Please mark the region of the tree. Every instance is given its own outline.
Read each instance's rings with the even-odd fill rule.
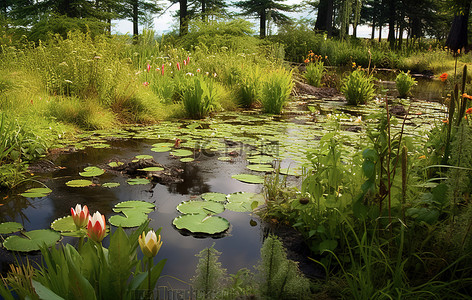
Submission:
[[[158,5],[156,0],[124,0],[123,5],[119,8],[120,12],[120,17],[129,19],[133,24],[133,36],[135,37],[139,34],[138,25],[142,23],[146,18],[149,14],[155,14],[161,11],[163,9]]]
[[[455,0],[456,7],[456,11],[446,43],[449,48],[455,52],[468,46],[468,22],[471,6],[470,0]]]
[[[280,12],[288,12],[292,10],[291,6],[280,3],[286,0],[244,0],[235,3],[236,6],[240,7],[243,11],[240,15],[247,16],[257,16],[260,21],[260,37],[263,38],[266,36],[266,24],[269,19],[273,20],[275,24],[282,24],[290,22],[290,18]]]
[[[328,37],[332,37],[333,27],[334,4],[334,0],[320,0],[319,3],[315,2],[309,2],[308,4],[312,6],[317,9],[317,18],[315,24],[315,30],[326,31]]]

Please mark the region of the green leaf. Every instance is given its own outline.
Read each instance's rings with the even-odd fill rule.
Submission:
[[[257,155],[249,157],[248,156],[248,160],[250,163],[259,164],[263,164],[272,163],[274,159],[273,157],[265,155]]]
[[[189,156],[193,155],[193,151],[192,151],[185,149],[179,149],[172,151],[170,154],[174,156],[185,157],[185,156]]]
[[[46,300],[63,300],[65,299],[61,297],[56,294],[51,290],[43,285],[39,282],[35,280],[31,280],[32,285],[34,289],[34,290],[39,297],[39,299]]]
[[[16,235],[8,237],[4,242],[3,245],[7,250],[14,251],[18,251],[25,252],[39,250],[44,244],[48,247],[53,246],[60,238],[60,234],[52,230],[46,229],[47,230],[35,230],[23,233],[24,237],[18,236]]]
[[[235,174],[237,175],[232,175],[231,177],[240,181],[247,183],[259,184],[263,184],[264,182],[264,178],[260,176],[256,175],[248,174]]]
[[[23,229],[23,227],[20,223],[14,222],[6,222],[0,224],[0,234],[8,234],[13,233],[19,231]]]
[[[202,199],[206,200],[207,201],[224,202],[226,201],[226,194],[213,192],[208,192],[201,195]]]
[[[161,167],[145,167],[147,168],[139,169],[138,169],[139,171],[152,172],[162,171],[165,169]]]
[[[163,152],[167,152],[173,150],[169,147],[154,147],[156,148],[151,148],[151,151],[159,153]]]
[[[119,167],[120,166],[125,164],[122,162],[111,162],[107,164],[109,165],[109,166],[113,168]]]
[[[68,216],[54,220],[51,224],[51,227],[53,230],[61,232],[61,234],[69,236],[79,237],[85,235],[85,228],[83,232],[77,229],[77,228],[72,218],[72,216]]]
[[[254,193],[246,192],[239,192],[233,193],[228,195],[227,198],[228,202],[225,206],[225,208],[232,211],[241,212],[246,212],[251,211],[266,202],[265,201],[263,195]]]
[[[31,188],[20,194],[21,196],[29,198],[44,197],[48,194],[52,192],[52,190],[48,188]]]
[[[217,160],[224,161],[232,161],[232,157],[228,156],[222,156],[217,158],[219,159]]]
[[[110,182],[102,184],[102,187],[112,188],[120,186],[120,183],[114,182]]]
[[[109,254],[109,261],[110,271],[112,275],[113,279],[110,283],[112,288],[116,294],[120,296],[125,294],[126,281],[127,281],[131,273],[133,265],[136,263],[136,259],[133,254],[135,252],[132,246],[128,237],[124,231],[120,226],[113,234],[110,239]]]
[[[127,182],[129,185],[140,185],[149,184],[150,182],[150,180],[146,178],[135,178],[133,179],[128,179]]]
[[[285,175],[297,176],[301,176],[302,175],[300,170],[293,168],[280,168],[279,173]]]
[[[188,157],[183,157],[185,158],[181,158],[180,161],[181,162],[185,162],[183,163],[190,162],[194,161],[194,158]]]
[[[139,226],[145,222],[148,218],[148,213],[152,212],[155,207],[155,205],[151,203],[143,201],[127,201],[116,204],[112,211],[124,214],[124,216],[120,215],[114,215],[109,218],[109,222],[114,226],[119,227],[135,227]]]
[[[94,177],[99,176],[103,174],[104,174],[104,170],[100,168],[93,166],[89,167],[84,168],[84,172],[81,172],[78,174],[84,177]]]
[[[321,254],[326,251],[334,251],[338,244],[337,240],[324,240],[319,244],[318,248]]]
[[[220,203],[212,201],[186,201],[181,203],[177,206],[177,210],[182,213],[185,214],[218,214],[224,211],[224,205]]]
[[[250,164],[245,167],[253,171],[262,172],[273,172],[274,170],[274,168],[269,164]]]
[[[70,187],[85,187],[93,185],[93,182],[89,180],[72,180],[65,183],[65,184]]]
[[[226,231],[229,227],[229,222],[225,219],[221,217],[217,216],[208,216],[204,214],[188,214],[177,217],[173,221],[173,225],[178,229],[185,229],[191,232],[196,233],[200,233],[213,234],[220,233]]]
[[[149,155],[138,155],[134,157],[138,160],[144,160],[153,159],[153,156]]]

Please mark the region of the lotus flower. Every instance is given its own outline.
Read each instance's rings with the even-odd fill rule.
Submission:
[[[181,67],[179,62],[177,62],[176,65],[178,70],[180,71]]]
[[[75,208],[71,208],[71,213],[73,220],[75,224],[78,228],[81,228],[86,226],[89,218],[89,211],[87,205],[85,205],[82,210],[81,204],[77,204]]]
[[[149,258],[156,256],[162,245],[161,237],[159,234],[159,238],[157,238],[156,233],[152,230],[151,230],[146,234],[143,232],[139,237],[138,241],[141,249],[144,255]]]
[[[149,73],[151,69],[151,65],[149,64],[147,64],[147,72]]]
[[[89,218],[87,228],[88,237],[97,242],[101,242],[104,238],[106,234],[106,228],[105,217],[98,212],[95,212],[91,218],[89,215]]]

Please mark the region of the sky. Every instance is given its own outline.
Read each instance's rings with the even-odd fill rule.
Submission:
[[[154,16],[154,29],[157,35],[169,32],[177,27],[177,18],[172,17],[179,8],[178,2],[176,3],[160,16]],[[112,32],[120,34],[132,33],[132,22],[125,20],[121,20],[112,22],[113,27]],[[316,18],[315,12],[294,12],[292,13],[287,13],[287,15],[295,19],[299,19],[302,17],[312,19]],[[358,26],[357,31],[357,36],[360,37],[370,38],[371,34],[371,27],[364,25],[362,26]],[[283,3],[289,5],[300,4],[303,0],[288,0]],[[256,19],[253,19],[254,27],[253,29],[258,33],[258,24]],[[387,37],[388,32],[388,28],[385,27],[382,34],[383,37]],[[165,2],[163,6],[166,8],[170,5],[169,2]],[[138,30],[141,32],[143,28],[141,25]],[[376,32],[374,36],[378,37],[378,32]],[[350,33],[352,33],[352,25],[350,28]]]

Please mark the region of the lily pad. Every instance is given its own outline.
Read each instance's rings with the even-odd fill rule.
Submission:
[[[141,171],[152,172],[162,171],[165,169],[161,167],[145,167],[147,168],[139,169],[137,170]]]
[[[174,156],[183,157],[193,155],[193,151],[192,151],[185,149],[179,149],[172,151],[170,154]]]
[[[43,197],[47,196],[48,194],[52,192],[52,190],[48,188],[31,188],[20,194],[21,196],[30,198]]]
[[[108,163],[109,166],[113,168],[118,167],[124,164],[125,163],[121,162],[117,161],[119,162],[112,162]]]
[[[152,145],[153,148],[169,148],[175,145],[173,144],[175,143],[165,142],[160,142],[162,143],[157,143]]]
[[[208,216],[204,214],[188,214],[177,217],[173,221],[173,225],[178,229],[185,229],[191,232],[196,233],[201,233],[212,234],[221,233],[228,230],[230,224],[227,219],[217,216]]]
[[[110,145],[105,143],[97,143],[99,144],[95,144],[91,145],[92,148],[99,149],[110,148]]]
[[[274,171],[274,168],[269,164],[250,164],[245,167],[253,171],[262,172],[270,172]]]
[[[173,150],[169,147],[153,147],[155,148],[151,148],[151,151],[159,153],[163,152],[167,152]]]
[[[181,158],[180,161],[185,163],[186,162],[190,162],[194,161],[194,158],[188,157],[183,157],[185,158]]]
[[[146,178],[135,178],[133,179],[128,179],[127,182],[129,185],[140,185],[149,184],[150,182],[150,180]]]
[[[67,216],[65,217],[54,220],[51,224],[51,228],[56,231],[61,232],[62,235],[77,237],[83,236],[85,234],[78,230],[72,218],[72,216]]]
[[[123,214],[125,215],[114,215],[109,218],[109,223],[115,226],[128,227],[135,227],[139,226],[143,223],[148,219],[148,213],[152,212],[155,207],[155,205],[151,203],[143,201],[127,201],[116,204],[112,211]]]
[[[84,172],[81,172],[78,174],[84,177],[94,177],[99,176],[103,174],[104,174],[104,170],[100,168],[93,166],[89,167],[84,168]]]
[[[201,195],[202,199],[203,199],[207,201],[224,202],[226,201],[226,194],[213,192],[209,192]]]
[[[303,175],[301,173],[301,170],[293,168],[281,168],[279,171],[279,173],[285,175],[299,176]]]
[[[8,234],[13,233],[19,231],[23,229],[23,227],[20,223],[14,222],[6,222],[0,224],[0,234]]]
[[[250,163],[259,164],[263,164],[272,163],[274,159],[273,157],[265,155],[257,155],[249,157],[247,159]]]
[[[259,175],[245,174],[235,174],[237,175],[232,175],[231,177],[238,180],[242,182],[248,183],[259,184],[263,184],[264,182],[264,177],[258,176]]]
[[[182,213],[185,214],[216,214],[220,213],[224,211],[224,205],[220,203],[212,201],[186,201],[181,203],[177,206],[177,210]]]
[[[52,246],[59,240],[61,235],[57,232],[49,229],[43,229],[41,230],[35,230],[23,233],[24,237],[15,235],[9,237],[4,241],[3,245],[7,250],[14,251],[18,251],[25,252],[39,250],[41,246],[45,245],[48,247]]]
[[[89,180],[72,180],[65,183],[65,184],[70,187],[85,187],[93,185],[93,182]]]
[[[217,160],[224,161],[231,161],[232,159],[232,157],[228,156],[222,156],[217,158],[219,159]]]
[[[226,209],[233,211],[240,212],[244,212],[251,211],[265,202],[262,194],[259,194],[247,192],[240,192],[236,193],[228,194],[227,198],[228,202],[225,206]]]
[[[153,156],[149,155],[137,155],[136,157],[135,155],[135,160],[132,161],[135,162],[140,160],[144,160],[153,159]]]
[[[120,186],[120,183],[114,182],[110,182],[102,184],[102,187],[112,188]]]

